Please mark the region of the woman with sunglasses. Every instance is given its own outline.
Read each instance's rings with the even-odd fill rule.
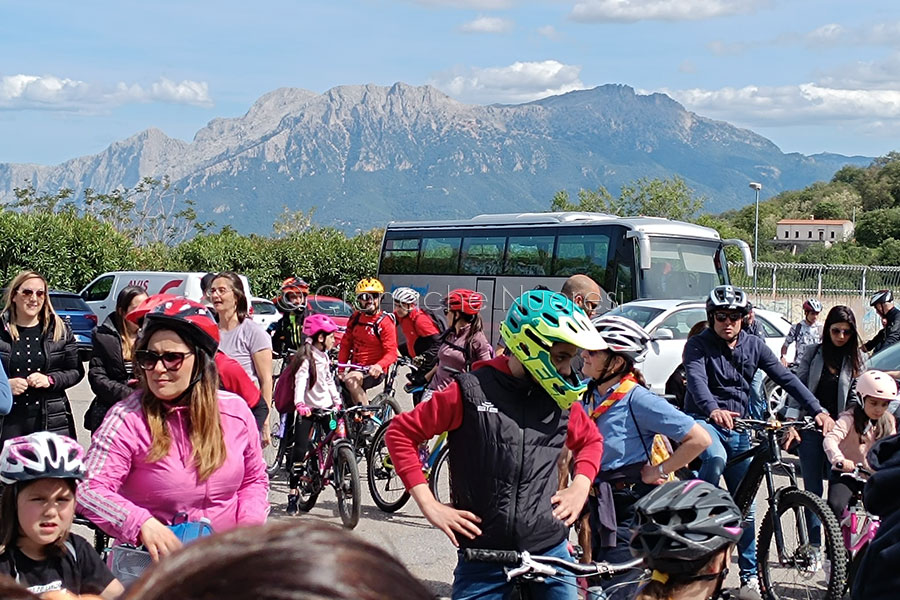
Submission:
[[[437,365],[425,376],[429,381],[428,390],[422,399],[428,399],[434,391],[442,390],[453,381],[455,373],[469,371],[475,362],[493,358],[492,348],[483,331],[483,323],[480,313],[484,303],[484,296],[478,292],[466,289],[455,289],[448,294],[445,300],[448,319],[448,329],[441,335]]]
[[[189,522],[208,517],[215,531],[265,522],[268,511],[268,481],[255,420],[246,403],[236,395],[218,390],[214,356],[217,349],[216,324],[207,308],[198,303],[180,298],[159,304],[146,315],[135,353],[140,379],[138,392],[114,406],[94,436],[85,461],[89,474],[77,492],[79,511],[113,537],[124,542],[144,545],[154,560],[177,549],[182,544],[167,526],[183,513]]]
[[[645,359],[650,338],[645,330],[629,319],[618,316],[603,316],[592,319],[592,323],[609,348],[602,350],[581,352],[584,362],[582,374],[590,379],[583,401],[585,409],[595,423],[605,443],[600,470],[594,483],[594,493],[589,498],[592,560],[619,562],[630,559],[629,540],[634,517],[634,504],[677,470],[686,466],[711,444],[711,437],[695,420],[650,391],[636,366]],[[679,443],[679,448],[667,457],[660,453],[658,434]],[[628,581],[628,577],[621,577],[618,582]]]
[[[46,280],[35,271],[22,271],[8,284],[5,304],[0,320],[0,359],[8,379],[13,398],[12,410],[4,419],[0,444],[11,438],[28,435],[37,431],[49,431],[75,438],[75,424],[65,390],[77,384],[84,377],[84,368],[79,360],[75,339],[70,327],[56,314],[49,300]]]

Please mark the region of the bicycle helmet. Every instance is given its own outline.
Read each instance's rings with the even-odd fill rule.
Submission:
[[[183,298],[177,297],[175,299],[163,301],[152,308],[145,318],[145,327],[157,326],[171,329],[189,340],[211,357],[215,355],[218,348],[220,337],[218,326],[211,312],[203,305],[197,302]]]
[[[625,317],[614,315],[595,317],[591,322],[604,340],[608,346],[609,351],[625,356],[633,363],[638,363],[643,361],[646,355],[650,338],[649,334],[635,322]]]
[[[728,492],[709,483],[699,480],[668,482],[657,487],[636,503],[630,548],[635,557],[643,558],[647,567],[667,574],[679,574],[695,572],[704,566],[713,554],[738,541],[742,534],[742,516]]]
[[[380,296],[385,291],[382,283],[377,278],[365,278],[357,283],[355,290],[357,296],[364,293],[368,293]]]
[[[802,307],[804,312],[808,312],[821,313],[823,308],[820,301],[814,298],[810,298],[803,303]]]
[[[446,306],[448,310],[470,315],[477,315],[483,306],[484,301],[484,297],[481,293],[467,289],[455,289],[448,293],[446,300]]]
[[[156,306],[160,303],[177,299],[180,297],[173,294],[163,293],[152,295],[147,298],[133,310],[126,314],[125,319],[133,323],[140,325],[144,317]]]
[[[558,372],[551,359],[550,351],[554,342],[565,342],[589,350],[607,349],[607,345],[592,324],[584,312],[564,295],[546,290],[532,290],[525,293],[513,302],[504,321],[500,324],[500,333],[507,347],[559,406],[566,410],[581,397],[586,387],[584,383],[574,384]]]
[[[711,291],[706,301],[706,310],[708,314],[718,310],[722,310],[739,311],[743,314],[748,314],[749,310],[749,301],[745,292],[739,288],[729,285],[718,286]]]
[[[12,484],[46,478],[63,479],[83,479],[86,472],[83,460],[84,450],[75,440],[64,436],[45,431],[40,431],[29,435],[11,438],[6,442],[0,455],[0,481],[6,484]]]
[[[889,375],[881,371],[875,370],[868,370],[861,375],[857,380],[856,385],[856,390],[860,397],[864,398],[868,396],[884,400],[895,400],[898,393],[898,387],[896,381]]]
[[[874,306],[880,303],[893,303],[893,293],[889,290],[880,290],[873,295],[870,302],[870,306]]]
[[[420,293],[413,289],[408,287],[401,287],[396,289],[392,293],[392,297],[395,302],[403,304],[410,304],[414,305],[418,304]]]
[[[282,282],[281,289],[285,293],[292,291],[299,293],[306,294],[309,292],[309,284],[301,278],[297,277],[289,277]]]
[[[310,340],[319,333],[333,333],[339,329],[338,325],[327,315],[315,313],[308,316],[304,319],[302,330],[302,334]]]

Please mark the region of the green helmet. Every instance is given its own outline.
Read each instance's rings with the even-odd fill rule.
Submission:
[[[581,398],[586,386],[582,383],[574,385],[559,373],[551,360],[550,350],[554,342],[564,342],[589,350],[604,350],[607,345],[582,309],[564,295],[547,290],[533,290],[525,293],[512,304],[505,320],[500,326],[500,333],[507,347],[556,402],[562,408],[567,410]]]

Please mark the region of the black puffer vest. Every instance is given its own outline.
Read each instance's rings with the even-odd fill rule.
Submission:
[[[462,425],[448,434],[453,505],[458,509],[471,511],[483,520],[479,525],[482,534],[473,540],[457,537],[463,547],[524,550],[541,552],[559,544],[567,538],[567,526],[552,516],[551,498],[557,491],[557,461],[566,440],[569,412],[561,409],[546,392],[530,379],[520,379],[490,367],[483,367],[471,373],[462,373],[457,376],[463,399]]]

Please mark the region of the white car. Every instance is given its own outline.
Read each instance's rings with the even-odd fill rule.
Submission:
[[[272,324],[280,320],[282,316],[276,307],[274,303],[267,299],[256,297],[251,297],[252,311],[251,316],[252,320],[266,329]]]
[[[619,315],[633,320],[646,330],[651,338],[650,348],[644,362],[637,366],[644,376],[651,391],[661,396],[665,394],[666,383],[681,363],[683,351],[689,331],[696,323],[707,320],[705,302],[693,300],[639,300],[624,304],[609,311],[605,315]],[[755,309],[755,313],[765,335],[766,343],[778,357],[791,324],[778,313],[761,309]],[[767,382],[767,392],[772,393],[771,387]]]

